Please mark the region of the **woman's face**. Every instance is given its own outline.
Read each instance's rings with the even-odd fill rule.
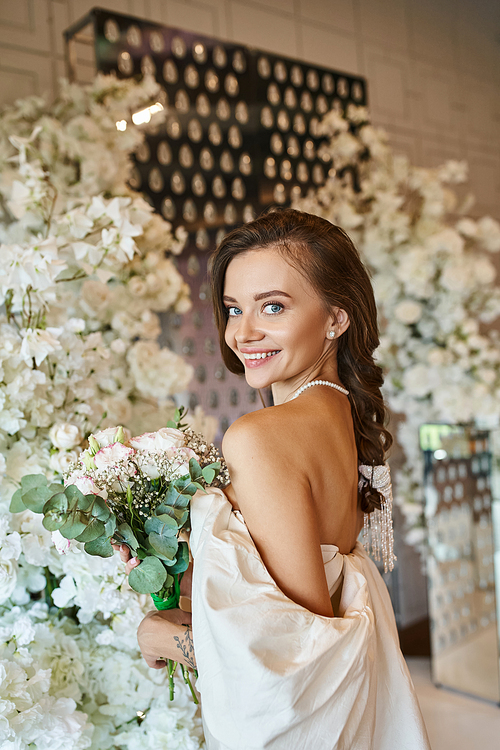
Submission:
[[[333,316],[326,311],[320,299],[310,284],[297,270],[292,267],[276,249],[265,248],[251,251],[235,256],[226,270],[223,301],[229,313],[224,340],[244,364],[246,380],[253,388],[261,388],[280,383],[285,385],[290,392],[312,374],[317,361],[330,344],[326,334],[333,328]]]

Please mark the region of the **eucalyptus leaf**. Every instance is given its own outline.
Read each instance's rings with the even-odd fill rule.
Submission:
[[[111,515],[110,515],[108,519],[105,523],[105,533],[107,537],[112,538],[114,531],[115,533],[116,527],[116,520],[115,516]]]
[[[68,499],[69,503],[69,507],[72,509],[78,507],[83,510],[85,510],[85,506],[84,497],[83,493],[74,485],[69,484],[65,487],[64,491]],[[80,504],[83,500],[84,504],[83,508]],[[89,507],[90,503],[88,503],[87,508]]]
[[[51,498],[53,494],[49,487],[45,485],[41,485],[37,487],[34,487],[23,493],[23,497],[22,497],[24,505],[30,510],[36,513],[42,513],[45,503]]]
[[[74,539],[82,533],[87,526],[86,519],[82,518],[79,513],[71,512],[66,518],[64,523],[59,530],[62,536],[68,539]]]
[[[43,512],[45,515],[51,512],[57,512],[64,515],[68,509],[68,500],[64,492],[60,492],[56,494],[51,496],[45,504],[43,508]]]
[[[43,507],[44,518],[42,522],[43,526],[49,531],[57,531],[67,521],[68,499],[64,493],[65,492],[58,492],[57,494],[52,496],[45,504]],[[62,486],[59,486],[59,490],[61,490]]]
[[[149,594],[159,591],[163,586],[167,578],[167,572],[162,562],[157,557],[147,557],[138,566],[134,567],[129,575],[129,584],[134,591],[143,594]]]
[[[92,518],[84,530],[76,539],[77,541],[82,542],[89,542],[94,540],[102,536],[105,532],[105,524],[101,521],[96,518]]]
[[[155,533],[150,533],[148,537],[149,542],[155,551],[166,557],[169,562],[173,563],[178,547],[178,541],[176,537],[168,537]]]
[[[185,572],[189,566],[189,550],[187,542],[180,542],[178,551],[176,557],[176,561],[173,566],[169,567],[169,571],[172,575]]]
[[[42,521],[44,528],[51,532],[54,531],[59,530],[66,520],[64,515],[56,512],[50,512],[49,514],[45,515]]]
[[[106,557],[110,557],[114,554],[114,550],[108,538],[101,536],[96,539],[85,543],[84,548],[87,553],[94,556]]]
[[[109,509],[104,499],[99,496],[93,495],[91,496],[93,504],[91,512],[91,515],[97,518],[102,521],[106,522],[109,518],[111,514]]]
[[[177,499],[176,506],[176,507],[180,509],[184,509],[188,507],[191,500],[191,496],[189,495],[180,494]]]
[[[21,512],[26,510],[26,507],[23,502],[22,497],[22,491],[20,487],[13,495],[9,507],[9,511],[12,513],[16,513]]]
[[[202,470],[198,462],[194,457],[189,460],[189,472],[190,476],[194,481],[202,477]]]
[[[214,479],[216,475],[216,473],[214,469],[207,466],[203,468],[202,473],[203,474],[203,478],[207,484],[211,484]]]
[[[21,478],[21,488],[24,493],[34,488],[42,486],[47,486],[47,479],[45,475],[39,474],[32,474],[30,475],[26,475]]]
[[[128,545],[135,553],[139,547],[139,543],[130,526],[126,523],[123,523],[118,526],[117,531],[124,543]]]
[[[178,526],[176,520],[169,515],[163,514],[160,516],[153,516],[147,519],[144,525],[144,529],[147,534],[154,533],[167,537],[176,536],[178,532]]]

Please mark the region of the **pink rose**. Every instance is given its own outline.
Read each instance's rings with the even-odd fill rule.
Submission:
[[[94,481],[90,476],[73,474],[69,476],[65,483],[66,486],[71,485],[75,486],[85,495],[93,494],[101,496],[105,501],[107,498],[107,493],[105,489],[99,489]]]
[[[135,456],[135,449],[126,446],[119,442],[115,442],[101,448],[94,456],[94,461],[97,469],[104,469],[108,467],[117,466],[115,465]]]

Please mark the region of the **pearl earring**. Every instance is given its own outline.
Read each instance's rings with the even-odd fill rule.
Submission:
[[[328,336],[331,340],[332,339],[335,337],[335,331],[332,330],[328,332]]]

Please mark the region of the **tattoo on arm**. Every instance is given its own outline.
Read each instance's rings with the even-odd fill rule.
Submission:
[[[177,643],[177,648],[182,652],[182,661],[189,667],[195,670],[196,668],[194,649],[192,638],[192,632],[190,627],[186,625],[186,629],[182,637],[174,636],[174,639]]]

